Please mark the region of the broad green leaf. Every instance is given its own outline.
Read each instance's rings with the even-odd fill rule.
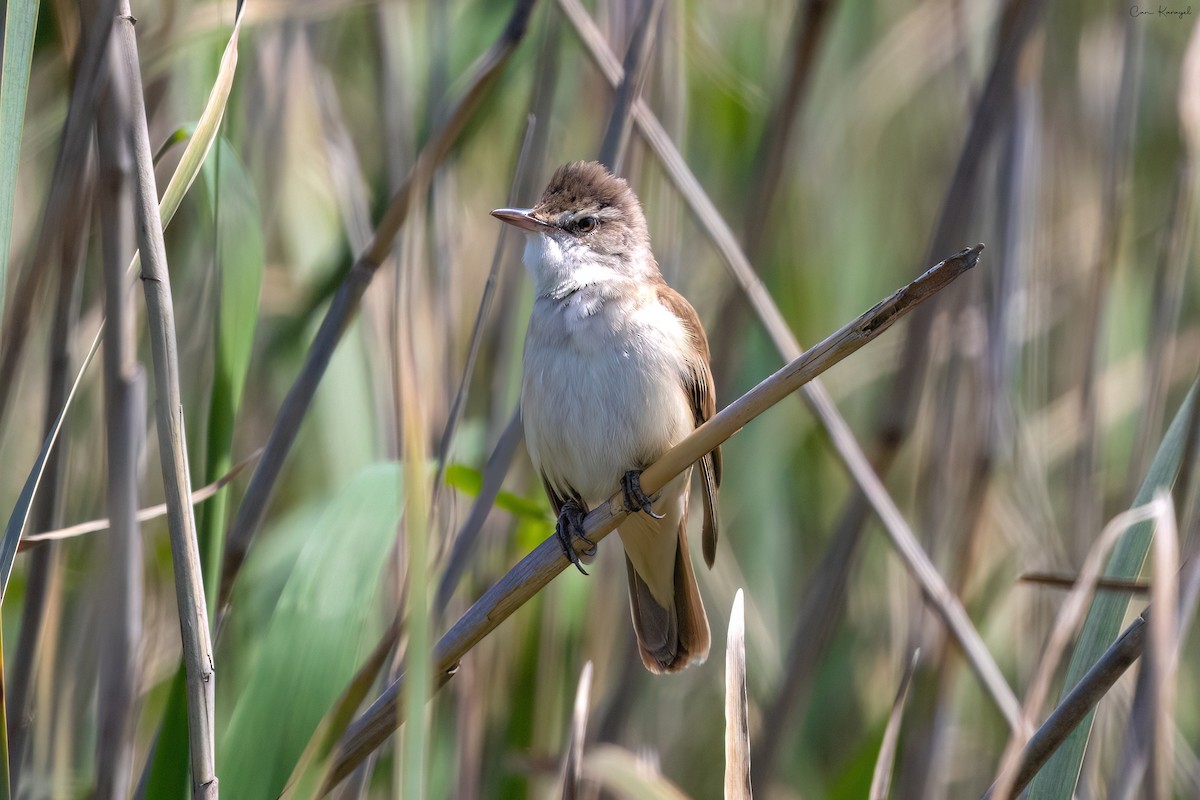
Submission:
[[[531,520],[541,525],[555,520],[544,500],[527,498],[510,492],[502,491],[497,494],[495,501],[496,506],[524,520]],[[477,469],[461,464],[454,464],[447,467],[444,478],[445,483],[463,493],[473,497],[478,495],[482,487],[482,473]]]
[[[482,474],[479,470],[460,464],[451,464],[445,469],[444,479],[446,484],[470,496],[477,496],[482,486]]]
[[[206,162],[201,174],[202,199],[213,225],[219,293],[216,331],[214,377],[210,401],[204,481],[210,484],[209,475],[224,475],[231,468],[233,434],[250,360],[257,320],[264,261],[264,248],[260,209],[254,185],[236,153],[226,140],[220,138],[215,156]],[[228,497],[226,489],[219,492],[203,510],[199,534],[207,596],[211,604],[215,601]]]
[[[7,271],[11,241],[16,186],[34,39],[39,9],[39,0],[14,0],[6,4],[3,47],[3,62],[0,68],[0,323],[3,317]]]
[[[249,669],[247,683],[237,691],[237,701],[219,749],[220,778],[223,786],[236,787],[237,798],[277,798],[320,720],[335,701],[378,634],[375,597],[385,559],[400,518],[401,468],[395,464],[380,464],[361,472],[329,502],[324,512],[311,520],[311,532],[294,566],[263,635],[256,662]]]
[[[181,665],[172,680],[168,695],[166,708],[149,765],[149,773],[146,779],[147,797],[186,797],[190,794],[189,781],[189,741],[188,737],[185,674]]]
[[[1061,697],[1069,693],[1120,633],[1131,595],[1121,592],[1102,592],[1094,598],[1070,661]],[[1034,779],[1029,790],[1030,800],[1069,800],[1074,793],[1094,718],[1094,709],[1068,737]],[[1199,384],[1193,384],[1164,437],[1133,503],[1133,507],[1146,505],[1159,490],[1169,490],[1178,474],[1192,416],[1195,411]],[[1114,549],[1104,573],[1107,578],[1136,579],[1141,572],[1150,543],[1153,527],[1153,522],[1143,522],[1128,528]]]
[[[496,506],[513,514],[523,520],[531,521],[540,525],[554,522],[555,518],[545,501],[526,498],[506,491],[502,491],[497,494],[496,501]]]
[[[204,170],[206,196],[211,196],[215,205],[220,263],[221,293],[217,349],[218,377],[233,400],[232,411],[236,412],[241,398],[249,365],[257,320],[264,262],[264,245],[259,202],[253,182],[231,145],[222,138],[218,158],[208,161]],[[219,185],[221,191],[218,200],[215,190]]]
[[[293,800],[312,797],[319,789],[329,766],[329,759],[333,747],[353,719],[357,710],[366,698],[395,643],[396,635],[389,634],[382,638],[366,661],[360,666],[353,679],[321,721],[297,763],[285,791],[279,800]]]

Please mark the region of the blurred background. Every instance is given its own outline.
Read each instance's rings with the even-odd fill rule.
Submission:
[[[1131,505],[1200,366],[1200,283],[1193,244],[1200,122],[1200,40],[1194,15],[1151,13],[1123,1],[663,2],[647,44],[642,98],[699,185],[683,183],[635,124],[619,168],[641,197],[664,276],[695,305],[712,341],[718,408],[738,398],[786,360],[714,244],[713,230],[730,230],[796,339],[812,345],[944,257],[985,242],[979,267],[821,380],[939,572],[959,597],[1018,698],[1024,697],[1065,592],[1019,578],[1034,571],[1074,579],[1105,522]],[[613,107],[614,90],[580,34],[592,23],[619,63],[644,11],[642,0],[538,1],[514,50],[448,143],[414,172],[418,154],[452,121],[485,53],[511,24],[512,0],[251,2],[242,21],[236,77],[209,161],[166,231],[193,486],[202,487],[250,458],[222,494],[198,508],[215,644],[217,773],[227,797],[278,797],[320,722],[401,609],[402,626],[381,671],[421,657],[475,599],[553,530],[553,516],[519,439],[505,435],[518,405],[523,333],[533,298],[518,239],[487,214],[493,207],[533,204],[558,163],[596,157]],[[919,646],[921,657],[903,713],[891,797],[979,797],[993,780],[1010,728],[894,551],[817,418],[798,398],[788,398],[726,443],[717,566],[698,570],[715,642],[708,663],[668,678],[648,675],[636,657],[617,539],[604,542],[589,577],[565,572],[470,652],[444,690],[339,790],[343,798],[555,796],[580,672],[594,662],[583,760],[584,796],[719,796],[724,766],[724,637],[735,590],[745,589],[747,670],[755,789],[766,798],[864,798],[903,671]],[[165,517],[121,538],[113,530],[77,535],[18,555],[3,605],[6,713],[15,796],[46,797],[187,796],[187,756],[174,580]],[[0,508],[11,509],[105,313],[101,260],[106,188],[94,153],[54,171],[77,63],[98,4],[53,0],[40,5],[19,157],[0,371]],[[158,188],[165,186],[212,89],[236,13],[232,3],[150,2],[133,6]],[[339,285],[402,187],[408,214],[331,357],[220,614],[215,599],[222,550],[264,446]],[[107,516],[103,352],[83,375],[25,535]],[[1137,669],[1101,701],[1079,787],[1080,797],[1117,797]],[[1182,630],[1171,769],[1176,796],[1200,797],[1200,652]],[[1174,497],[1184,572],[1195,541],[1194,431],[1187,427]],[[137,505],[164,499],[153,414],[142,408]],[[116,704],[98,676],[108,652],[124,652],[130,697]],[[56,179],[75,202],[42,250],[38,232]],[[151,371],[142,289],[136,286],[136,358]],[[1063,669],[1035,722],[1055,705]]]

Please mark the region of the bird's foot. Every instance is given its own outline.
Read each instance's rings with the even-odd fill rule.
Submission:
[[[588,574],[583,567],[581,558],[574,546],[574,539],[580,539],[588,545],[588,549],[583,552],[589,557],[595,555],[596,549],[596,544],[585,536],[583,522],[587,512],[579,503],[573,500],[568,500],[561,508],[556,528],[556,534],[569,561],[584,575]]]
[[[624,505],[626,510],[632,513],[640,510],[655,519],[663,519],[664,515],[656,513],[653,509],[651,498],[646,495],[641,488],[640,482],[641,470],[630,470],[622,477],[621,482],[624,498]]]

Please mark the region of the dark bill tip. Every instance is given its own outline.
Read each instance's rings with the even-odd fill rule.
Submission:
[[[492,216],[522,229],[533,232],[540,232],[552,227],[532,215],[532,209],[502,208],[491,211]]]

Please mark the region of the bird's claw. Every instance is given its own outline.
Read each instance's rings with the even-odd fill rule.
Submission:
[[[556,534],[567,558],[582,574],[588,575],[582,564],[582,560],[574,546],[574,540],[579,539],[586,543],[589,548],[583,552],[589,557],[595,555],[596,549],[596,544],[585,536],[583,522],[586,512],[583,508],[573,501],[569,501],[562,506],[556,527]]]
[[[654,519],[663,519],[665,515],[657,513],[653,510],[652,501],[643,491],[640,484],[641,470],[629,470],[622,478],[621,483],[624,496],[624,505],[626,510],[632,513],[640,510]]]

